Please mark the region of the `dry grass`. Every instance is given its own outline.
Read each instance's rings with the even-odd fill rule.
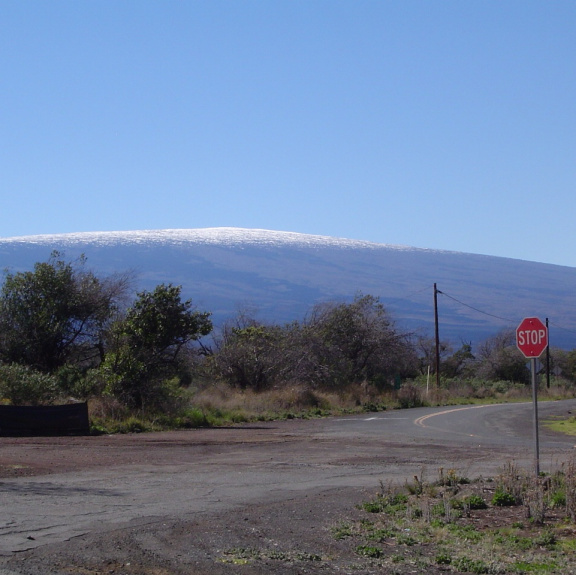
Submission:
[[[243,390],[232,388],[225,384],[217,383],[196,392],[190,399],[192,404],[196,407],[206,411],[241,412],[245,414],[248,419],[253,418],[296,417],[306,415],[319,415],[359,410],[364,406],[373,402],[373,394],[370,390],[354,389],[337,392],[319,391],[296,386],[280,389],[269,390],[257,393],[251,390]]]
[[[233,388],[222,382],[208,382],[196,388],[182,389],[175,388],[177,395],[164,402],[162,410],[151,413],[144,411],[130,411],[114,398],[103,396],[89,401],[90,416],[95,431],[110,433],[121,431],[143,431],[173,428],[227,425],[231,423],[314,417],[378,411],[436,405],[452,405],[476,403],[523,401],[531,401],[531,387],[505,382],[462,381],[454,380],[443,383],[439,390],[423,381],[406,382],[397,390],[389,388],[382,390],[373,385],[357,384],[334,390],[312,389],[305,385],[294,385],[258,392]],[[541,400],[574,397],[574,386],[562,384],[543,390],[540,394]]]

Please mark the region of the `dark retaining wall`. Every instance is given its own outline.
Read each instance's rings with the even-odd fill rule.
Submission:
[[[0,436],[29,436],[52,435],[88,435],[90,430],[87,403],[75,403],[77,404],[50,406],[12,406],[0,405]]]

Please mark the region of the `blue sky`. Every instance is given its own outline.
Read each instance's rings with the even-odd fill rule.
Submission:
[[[0,237],[65,232],[234,226],[299,232],[526,259],[576,267],[576,3],[572,0],[80,0],[0,0]]]

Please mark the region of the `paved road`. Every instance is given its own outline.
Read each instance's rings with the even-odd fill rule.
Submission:
[[[134,521],[149,521],[164,517],[186,517],[193,513],[231,510],[251,503],[282,500],[335,488],[376,488],[381,480],[402,480],[424,472],[434,478],[440,467],[453,468],[469,476],[494,474],[505,461],[513,459],[529,468],[533,462],[532,407],[531,403],[468,407],[428,408],[304,421],[289,421],[219,430],[204,430],[108,437],[52,439],[0,439],[0,465],[17,467],[43,461],[52,472],[28,477],[5,478],[0,481],[0,554],[6,555],[50,543],[65,541],[77,535],[109,529]],[[554,434],[540,427],[541,468],[549,469],[571,456],[576,438]],[[576,400],[540,404],[540,419],[576,410]]]

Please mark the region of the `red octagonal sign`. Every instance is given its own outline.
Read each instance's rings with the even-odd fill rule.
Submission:
[[[517,346],[526,358],[538,358],[548,345],[548,330],[545,324],[538,318],[533,317],[523,319],[516,331]]]

